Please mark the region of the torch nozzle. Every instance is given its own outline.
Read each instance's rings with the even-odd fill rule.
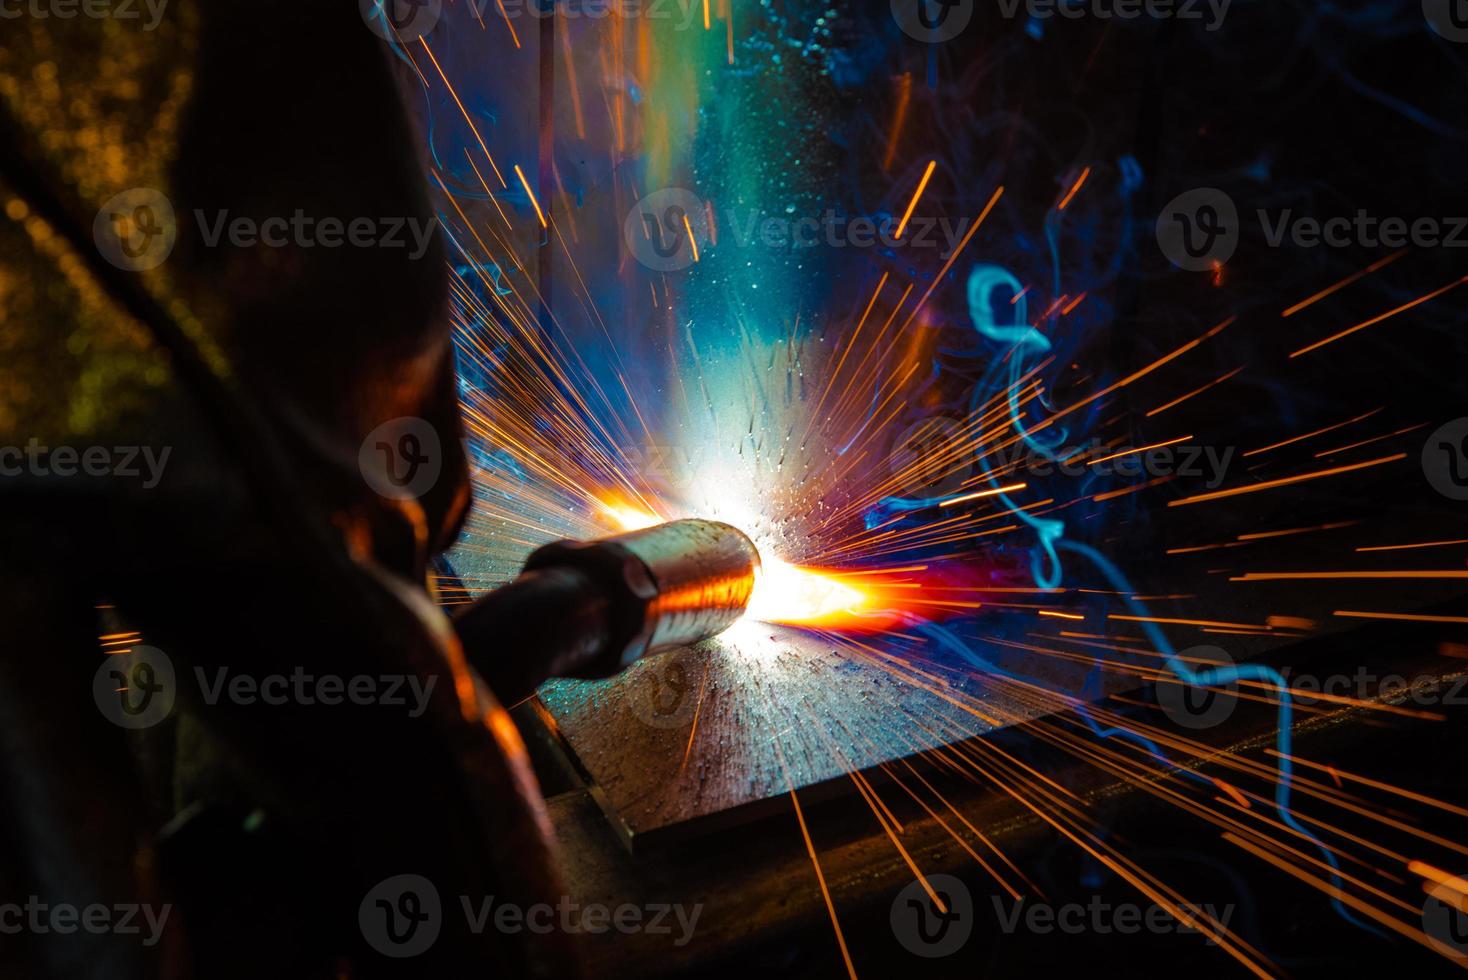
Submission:
[[[761,559],[752,541],[737,528],[718,522],[688,518],[593,541],[559,541],[533,551],[516,581],[479,599],[457,618],[456,625],[468,656],[500,698],[510,702],[528,694],[548,676],[602,677],[614,674],[641,657],[708,639],[725,630],[746,612]]]

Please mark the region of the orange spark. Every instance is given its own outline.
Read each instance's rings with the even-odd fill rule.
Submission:
[[[1299,442],[1355,423],[1370,417],[1380,412],[1383,408],[1379,407],[1369,412],[1364,413],[1353,418],[1301,435],[1295,436],[1279,442],[1243,453],[1243,457],[1249,457]]]
[[[1241,366],[1198,388],[1147,412],[1146,417],[1150,418],[1210,389],[1215,386],[1224,382],[1239,374],[1245,368]]]
[[[887,149],[882,166],[883,173],[890,171],[905,118],[910,97],[912,77],[910,72],[899,77],[898,90],[898,99],[891,128],[887,142]]]
[[[1078,178],[1065,197],[1059,205],[1057,210],[1064,211],[1069,204],[1086,181],[1091,172],[1091,168],[1088,166],[1083,170]]]
[[[1404,255],[1409,250],[1404,248],[1374,263],[1350,276],[1294,305],[1283,311],[1282,317],[1288,317],[1329,296],[1335,292],[1357,281],[1365,276],[1390,264]]]
[[[1364,547],[1354,549],[1359,552],[1367,552],[1416,549],[1464,544],[1468,544],[1468,539],[1453,539],[1418,543]]]
[[[1231,577],[1230,581],[1326,580],[1331,579],[1386,580],[1409,579],[1442,580],[1468,579],[1468,570],[1447,569],[1443,570],[1350,571],[1302,572],[1257,572]]]
[[[1092,461],[1088,465],[1094,466],[1121,457],[1167,447],[1181,443],[1193,438],[1192,434],[1174,439],[1146,446],[1127,449]]]
[[[1335,341],[1384,321],[1425,303],[1454,289],[1468,280],[1468,276],[1463,276],[1445,286],[1400,306],[1298,350],[1288,355],[1291,359],[1320,348]]]
[[[942,508],[977,499],[989,497],[1025,489],[1027,485],[1024,481],[1009,485],[967,495],[941,502],[938,507]]]
[[[514,45],[517,49],[521,48],[521,44],[513,25],[504,5],[503,0],[497,0],[497,4],[508,29],[509,29]]]
[[[910,218],[930,179],[936,167],[936,160],[932,160],[928,165],[912,198],[896,230],[895,238],[900,239]]]
[[[543,228],[548,227],[545,216],[523,172],[518,164],[515,164],[514,169],[528,195],[537,215],[539,221]]]
[[[1398,621],[1463,624],[1468,623],[1468,617],[1458,616],[1375,612],[1338,610],[1333,613],[1336,617],[1375,619]]]
[[[1168,507],[1179,506],[1275,488],[1362,469],[1396,461],[1406,458],[1406,453],[1399,453],[1391,456],[1299,475],[1187,497],[1169,502]]]
[[[685,213],[683,217],[683,223],[685,227],[692,250],[693,258],[695,263],[700,261],[698,248],[694,234],[689,219]]]
[[[448,80],[427,42],[426,37],[420,37],[419,41],[432,62],[440,77],[444,82],[479,145],[489,160],[492,168],[503,186],[507,186],[478,130],[452,85]]]

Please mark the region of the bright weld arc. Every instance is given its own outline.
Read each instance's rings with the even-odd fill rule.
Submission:
[[[846,577],[789,563],[771,554],[768,545],[762,547],[756,542],[761,564],[755,571],[755,586],[742,619],[751,621],[786,625],[833,628],[866,626],[859,617],[870,609],[877,594],[872,588],[848,581]],[[664,522],[662,516],[631,506],[601,500],[599,509],[622,531],[640,530]]]

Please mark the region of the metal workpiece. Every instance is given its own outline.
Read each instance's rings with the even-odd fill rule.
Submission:
[[[720,634],[742,616],[753,591],[760,556],[747,536],[730,525],[702,520],[680,520],[609,538],[583,542],[561,540],[532,552],[518,578],[475,602],[456,618],[456,628],[469,658],[500,699],[513,703],[527,696],[548,677],[603,678],[614,674],[644,656],[693,644]]]

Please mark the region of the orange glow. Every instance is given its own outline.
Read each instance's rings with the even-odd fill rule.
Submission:
[[[762,556],[762,567],[756,574],[756,585],[745,617],[765,622],[793,625],[839,627],[861,621],[856,617],[868,606],[871,597],[866,589],[844,580],[841,576],[793,565],[771,556]]]
[[[665,519],[634,504],[620,501],[616,502],[598,501],[599,508],[604,516],[608,518],[617,530],[627,532],[640,530],[663,523]]]
[[[898,603],[882,595],[882,576],[912,570],[900,569],[857,572],[846,574],[791,564],[769,553],[768,545],[755,544],[761,549],[761,568],[756,571],[756,585],[743,619],[782,625],[870,631],[888,628],[900,615],[894,608]],[[638,530],[668,521],[641,504],[610,496],[596,500],[599,512],[619,531]],[[912,589],[914,584],[906,581],[896,588]]]

